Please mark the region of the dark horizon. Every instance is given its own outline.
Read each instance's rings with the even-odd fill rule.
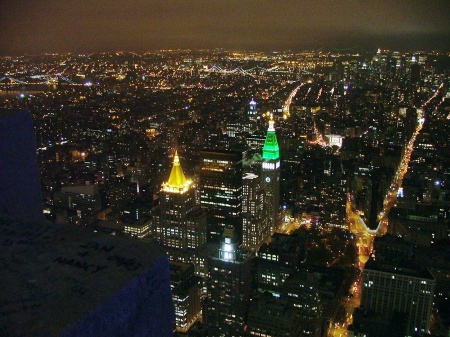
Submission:
[[[258,0],[239,1],[201,0],[189,2],[178,0],[161,2],[154,0],[138,0],[132,3],[121,0],[100,1],[37,0],[30,3],[5,0],[0,5],[0,55],[13,55],[72,52],[77,53],[103,52],[124,50],[141,52],[165,49],[213,49],[269,51],[280,50],[292,50],[296,51],[326,48],[353,48],[373,50],[379,48],[393,50],[450,50],[450,2],[445,0],[434,0],[426,2],[418,0],[401,3],[384,0],[372,1],[368,3],[356,1],[276,1]]]

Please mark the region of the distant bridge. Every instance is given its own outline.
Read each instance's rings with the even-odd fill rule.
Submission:
[[[234,74],[240,74],[255,77],[259,74],[270,73],[280,73],[293,74],[295,69],[289,69],[285,70],[280,68],[279,66],[275,66],[270,68],[266,68],[258,66],[251,68],[246,70],[240,67],[235,68],[231,70],[224,69],[215,64],[210,68],[202,70],[202,72],[206,73],[205,77],[213,73],[218,73],[227,75]],[[309,74],[315,74],[311,72],[303,69],[302,69],[299,72]]]
[[[11,84],[19,84],[23,85],[36,84],[54,84],[58,83],[62,81],[69,84],[74,85],[78,85],[77,83],[62,75],[59,73],[57,74],[46,74],[32,75],[27,77],[31,80],[30,81],[22,80],[17,79],[10,76],[4,76],[0,78],[0,84],[6,84],[2,81],[9,80]]]
[[[0,78],[0,82],[2,82],[6,79],[9,79],[12,83],[23,84],[28,84],[28,83],[14,78],[7,76],[5,76]]]
[[[233,74],[241,74],[250,76],[252,77],[256,77],[248,71],[245,70],[240,67],[236,68],[232,70],[228,70],[224,69],[219,66],[215,64],[210,68],[208,69],[204,69],[203,72],[208,73],[208,76],[211,73],[219,73],[228,75]]]

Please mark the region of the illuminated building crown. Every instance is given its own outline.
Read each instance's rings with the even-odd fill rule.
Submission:
[[[165,183],[163,183],[162,190],[169,192],[175,192],[182,193],[188,190],[190,185],[192,184],[192,181],[187,179],[186,178],[181,167],[177,150],[174,156],[174,160],[171,172],[168,181]]]
[[[219,258],[224,261],[231,262],[236,261],[238,252],[238,245],[235,231],[233,226],[225,226],[219,250]]]
[[[271,118],[269,122],[269,127],[267,133],[266,139],[263,148],[262,160],[277,160],[280,158],[279,153],[279,146],[277,140],[274,125],[273,115]]]

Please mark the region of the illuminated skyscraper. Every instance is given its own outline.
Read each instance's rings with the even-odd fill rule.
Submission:
[[[271,233],[271,228],[264,202],[264,192],[261,187],[260,177],[252,173],[246,173],[243,178],[243,189],[242,212],[242,223],[243,229],[242,242],[243,246],[249,248],[253,247],[255,248],[261,244]]]
[[[239,336],[243,336],[244,330],[244,322],[245,314],[247,309],[250,289],[250,272],[251,274],[250,260],[239,251],[239,242],[232,226],[227,226],[224,230],[218,254],[218,255],[209,259],[209,277],[207,285],[207,298],[205,303],[204,318],[209,330],[210,336],[221,336],[226,337]]]
[[[206,243],[206,215],[196,203],[195,192],[192,181],[186,178],[180,165],[178,154],[176,152],[174,158],[173,166],[168,181],[163,183],[160,195],[160,206],[154,217],[155,222],[154,235],[158,240],[168,251],[169,256],[171,260],[183,262],[190,262],[194,261],[191,253]]]
[[[279,147],[276,136],[273,117],[270,118],[267,134],[262,153],[262,169],[261,173],[263,190],[265,190],[265,202],[267,206],[269,218],[271,222],[272,230],[275,229],[278,210],[279,208],[280,190],[280,160]]]
[[[200,174],[199,185],[201,206],[208,211],[208,241],[218,242],[222,236],[223,230],[227,225],[233,225],[236,231],[240,242],[242,235],[242,222],[241,218],[242,206],[242,153],[237,151],[223,151],[215,150],[213,151],[205,150],[200,152]]]
[[[249,102],[249,106],[247,112],[248,130],[251,134],[252,133],[255,131],[257,124],[257,118],[258,118],[257,114],[256,105],[257,104],[253,99]]]

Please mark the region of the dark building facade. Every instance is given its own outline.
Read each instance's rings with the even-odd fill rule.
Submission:
[[[200,201],[202,208],[206,209],[208,214],[208,241],[214,242],[218,242],[222,235],[225,226],[230,225],[234,226],[240,243],[242,240],[242,222],[241,218],[242,214],[242,163],[243,157],[242,152],[234,151],[204,150],[200,152],[200,176],[199,183]]]
[[[404,334],[427,333],[430,327],[430,320],[436,281],[429,271],[399,258],[375,260],[372,256],[366,264],[363,274],[362,281],[362,290],[361,307],[379,314],[385,319],[391,320],[395,313],[403,313],[406,317],[406,324]]]
[[[244,322],[249,300],[251,276],[250,260],[241,254],[237,238],[233,228],[228,225],[224,231],[218,254],[209,260],[209,275],[207,283],[207,297],[204,308],[203,317],[208,327],[210,336],[236,337],[243,336],[244,330]]]
[[[18,218],[35,220],[43,217],[42,197],[37,158],[36,153],[36,143],[33,128],[33,121],[30,113],[23,111],[0,110],[0,214]]]
[[[195,275],[194,265],[179,262],[169,261],[172,296],[173,303],[174,303],[176,323],[176,330],[182,332],[186,332],[199,317],[201,308],[201,299],[200,295],[201,291],[201,279]]]

